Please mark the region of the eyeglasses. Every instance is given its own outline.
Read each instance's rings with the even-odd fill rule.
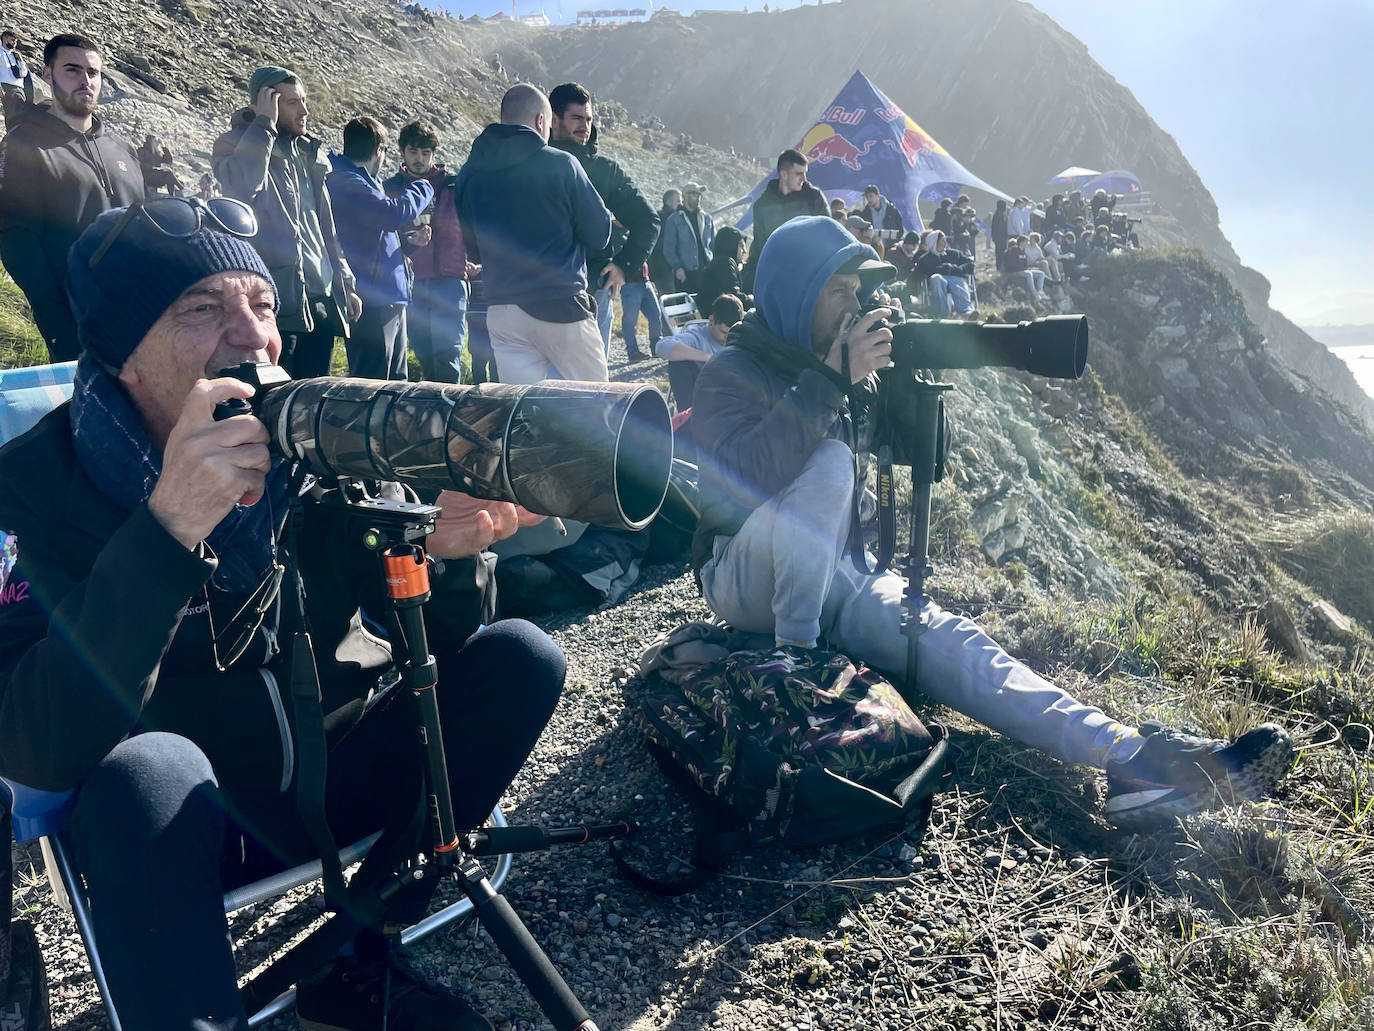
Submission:
[[[272,569],[221,632],[216,630],[208,584],[205,590],[206,612],[211,639],[212,653],[216,669],[223,673],[243,656],[277,599],[286,568],[274,559]]]
[[[206,225],[237,237],[248,238],[256,235],[259,226],[250,205],[231,198],[217,197],[205,201],[195,198],[168,197],[139,202],[129,205],[112,230],[91,255],[88,266],[93,269],[103,258],[120,235],[135,218],[141,215],[163,235],[175,238],[189,237]]]

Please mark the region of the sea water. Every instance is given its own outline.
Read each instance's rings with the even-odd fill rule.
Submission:
[[[1374,398],[1374,344],[1362,344],[1356,345],[1330,348],[1331,352],[1346,362],[1358,384],[1368,395]]]

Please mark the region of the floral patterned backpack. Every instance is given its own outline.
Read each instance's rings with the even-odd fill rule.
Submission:
[[[649,746],[667,775],[692,799],[697,809],[695,866],[713,868],[737,849],[774,841],[795,845],[816,845],[844,840],[883,827],[916,824],[923,830],[935,795],[952,776],[946,731],[938,724],[923,724],[892,684],[874,671],[856,666],[842,653],[821,649],[775,648],[734,651],[683,676],[651,669],[641,715]]]

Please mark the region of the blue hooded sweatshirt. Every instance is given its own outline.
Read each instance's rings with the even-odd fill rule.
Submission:
[[[704,365],[696,386],[691,424],[700,459],[700,515],[692,560],[698,569],[710,554],[714,536],[735,534],[750,513],[793,481],[822,439],[838,435],[839,416],[848,395],[870,393],[873,385],[865,380],[851,391],[840,377],[812,352],[811,318],[825,284],[845,266],[876,258],[876,253],[829,217],[806,216],[788,221],[771,235],[762,250],[755,279],[755,307],[731,333],[727,347]],[[817,499],[822,504],[848,503],[846,499]]]
[[[786,222],[769,236],[760,255],[755,278],[755,305],[771,334],[792,346],[811,353],[811,320],[817,302],[826,283],[847,263],[878,259],[875,250],[855,239],[843,225],[828,216],[803,216]]]
[[[340,244],[356,278],[358,293],[365,307],[408,303],[410,295],[398,230],[414,222],[434,198],[432,187],[427,180],[415,180],[396,197],[387,197],[379,181],[350,160],[331,152],[329,158],[333,169],[326,180]]]

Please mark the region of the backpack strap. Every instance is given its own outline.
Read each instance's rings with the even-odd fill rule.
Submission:
[[[954,777],[956,768],[949,746],[949,733],[944,725],[933,721],[925,724],[933,739],[932,747],[920,765],[893,789],[892,795],[901,803],[908,826],[919,823],[919,832],[924,834],[933,805],[934,795],[943,790]]]
[[[688,894],[715,878],[727,857],[747,846],[749,839],[748,830],[737,822],[731,827],[727,807],[701,789],[666,749],[651,740],[645,742],[667,780],[679,791],[692,807],[696,834],[691,858],[692,870],[680,878],[656,878],[631,865],[616,841],[609,841],[610,855],[618,871],[635,886],[660,896],[673,897]]]

